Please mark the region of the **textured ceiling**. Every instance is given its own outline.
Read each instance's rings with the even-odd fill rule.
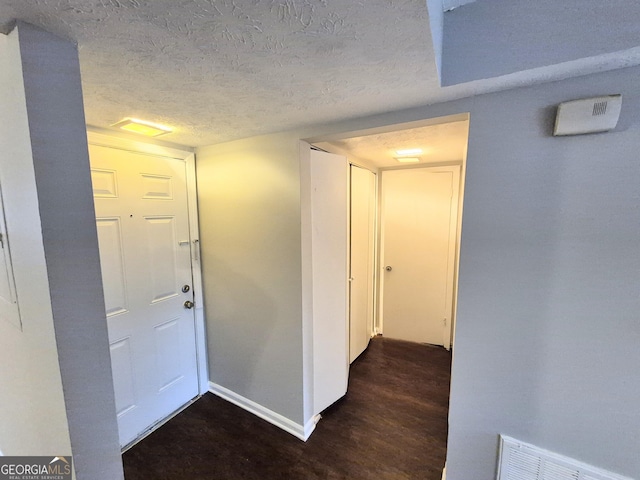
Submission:
[[[23,20],[79,43],[87,123],[104,129],[126,117],[136,117],[173,126],[176,132],[161,138],[166,141],[195,146],[419,106],[452,99],[640,64],[640,47],[623,52],[580,59],[571,62],[440,88],[438,83],[425,0],[0,0],[0,31],[5,31],[13,19]],[[443,0],[444,7],[460,6],[470,0]],[[463,10],[462,6],[445,15]]]
[[[286,0],[1,0],[0,5],[0,23],[17,18],[79,42],[87,124],[106,127],[129,115],[175,126],[177,132],[163,138],[175,142],[195,146],[318,123],[393,110],[425,103],[427,91],[437,87],[437,75],[432,57],[427,11],[424,0],[369,0],[363,1]]]
[[[422,163],[431,163],[455,161],[459,161],[465,158],[468,134],[468,120],[426,126],[371,135],[361,136],[327,142],[319,142],[314,144],[320,148],[338,153],[346,154],[351,158],[362,161],[366,164],[380,168],[385,167],[397,167],[401,165],[394,158],[398,156],[395,150],[416,149],[421,149],[423,153],[414,156],[420,157]]]

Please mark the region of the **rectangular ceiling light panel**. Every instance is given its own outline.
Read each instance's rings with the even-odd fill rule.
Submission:
[[[166,126],[134,118],[127,118],[111,126],[127,131],[151,137],[156,137],[167,134],[172,132],[172,129]]]

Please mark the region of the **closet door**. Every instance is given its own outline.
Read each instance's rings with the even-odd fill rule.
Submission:
[[[375,187],[376,175],[369,170],[352,165],[351,169],[350,228],[350,328],[350,364],[367,348],[373,332],[374,304],[374,252],[375,230]]]
[[[347,221],[348,207],[348,167],[346,158],[338,155],[312,150],[310,163],[312,236],[311,237],[312,261],[312,273],[314,385],[314,414],[319,413],[343,396],[347,391],[348,371],[348,346],[347,269],[348,225]]]

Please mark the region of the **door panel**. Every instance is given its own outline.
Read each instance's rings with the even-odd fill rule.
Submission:
[[[177,295],[175,247],[179,242],[175,233],[174,218],[170,217],[160,218],[156,217],[154,218],[145,218],[144,222],[146,242],[146,249],[148,253],[149,267],[149,280],[151,288],[151,302],[153,303],[164,300],[170,297]]]
[[[182,285],[191,285],[191,267],[185,165],[183,161],[90,145],[90,155],[105,298],[121,444],[125,446],[154,424],[172,413],[198,394],[194,311],[184,307],[184,301],[193,299],[193,288],[187,293],[182,292]]]
[[[396,170],[382,172],[382,213],[383,291],[382,306],[384,335],[393,338],[439,345],[444,345],[447,329],[450,329],[452,312],[453,278],[457,224],[457,196],[459,177],[459,167],[445,167]]]
[[[114,387],[116,407],[116,411],[118,416],[135,407],[137,402],[135,393],[130,344],[129,338],[125,338],[110,345],[112,367],[114,372]]]
[[[165,199],[169,200],[173,199],[172,190],[172,178],[158,175],[143,174],[142,176],[143,190],[143,199]]]
[[[312,150],[310,159],[312,234],[313,335],[314,377],[314,413],[319,413],[343,396],[347,390],[349,361],[347,265],[348,231],[348,198],[347,193],[348,169],[347,160],[343,156]]]
[[[159,364],[158,373],[159,386],[158,391],[162,391],[181,379],[183,377],[182,372],[183,371],[180,347],[180,334],[179,319],[175,319],[164,323],[155,327],[156,346],[157,356]]]
[[[368,170],[351,165],[351,174],[350,263],[350,362],[354,361],[368,346],[373,330],[374,276],[373,266],[374,262],[375,194],[375,174]]]
[[[123,313],[127,310],[126,291],[124,272],[124,259],[123,255],[121,231],[119,218],[102,218],[97,221],[97,227],[98,239],[100,247],[100,258],[102,273],[106,312],[108,316],[118,313]]]

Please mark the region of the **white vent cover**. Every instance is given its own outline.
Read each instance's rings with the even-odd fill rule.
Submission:
[[[558,107],[554,131],[554,136],[561,136],[591,133],[608,131],[616,127],[620,115],[622,98],[621,95],[611,95],[561,103]]]
[[[497,480],[632,480],[632,479],[599,469],[564,456],[544,450],[506,436],[501,435],[500,448],[500,455]]]

